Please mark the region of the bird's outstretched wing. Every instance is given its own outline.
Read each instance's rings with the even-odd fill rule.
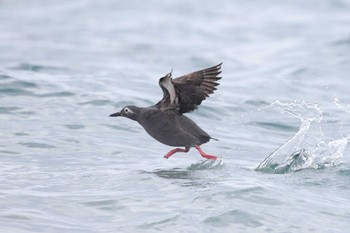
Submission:
[[[171,78],[171,72],[159,80],[159,84],[163,92],[163,96],[162,100],[155,105],[162,110],[173,109],[177,110],[181,114],[192,111],[197,108],[197,106],[211,94],[216,90],[216,86],[220,85],[217,81],[222,78],[217,76],[221,73],[221,67],[222,63],[218,64],[218,65],[208,68],[194,72],[188,74],[174,79]]]
[[[221,73],[221,67],[222,63],[218,64],[218,65],[208,68],[194,72],[188,74],[174,79],[172,80],[175,88],[178,99],[179,110],[180,114],[193,111],[204,100],[217,89],[216,88],[220,83],[216,82],[222,78],[217,76]]]

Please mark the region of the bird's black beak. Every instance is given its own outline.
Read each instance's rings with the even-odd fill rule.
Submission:
[[[121,116],[121,113],[119,112],[115,112],[117,113],[114,113],[108,116],[111,117],[116,117]]]

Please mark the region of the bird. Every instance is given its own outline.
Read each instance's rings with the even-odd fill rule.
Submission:
[[[140,107],[132,105],[123,107],[120,111],[109,115],[111,117],[125,117],[138,122],[145,130],[148,134],[158,141],[164,144],[176,148],[163,155],[167,159],[177,152],[188,152],[193,147],[198,150],[199,154],[204,158],[212,160],[216,160],[217,156],[211,155],[204,152],[199,146],[207,142],[211,139],[218,140],[212,137],[202,129],[193,121],[183,114],[194,111],[205,99],[217,89],[218,81],[223,77],[218,77],[221,73],[222,62],[217,65],[204,69],[193,72],[187,74],[173,79],[172,76],[172,71],[159,79],[158,83],[163,93],[162,99],[157,103],[148,107]]]

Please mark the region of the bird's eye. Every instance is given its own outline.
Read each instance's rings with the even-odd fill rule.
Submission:
[[[128,113],[129,111],[128,107],[127,109],[126,107],[124,110],[125,113]]]

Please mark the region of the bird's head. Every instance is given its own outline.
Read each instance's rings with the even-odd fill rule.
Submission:
[[[123,108],[121,108],[123,109],[119,112],[114,113],[109,116],[112,117],[117,117],[119,116],[126,117],[133,120],[137,120],[137,117],[142,108],[135,106],[127,106]]]

